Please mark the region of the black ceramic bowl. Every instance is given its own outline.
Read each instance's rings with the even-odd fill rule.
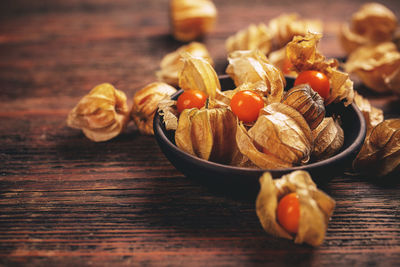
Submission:
[[[345,169],[350,166],[353,160],[361,148],[366,134],[366,123],[361,113],[354,103],[346,107],[341,103],[329,105],[326,110],[327,115],[332,114],[340,115],[344,132],[344,144],[342,148],[336,155],[324,160],[304,165],[281,169],[257,169],[238,167],[221,164],[201,159],[185,152],[176,146],[174,140],[174,132],[166,130],[162,119],[157,112],[154,118],[154,133],[161,150],[175,167],[187,176],[195,178],[209,185],[214,185],[225,191],[239,192],[242,191],[252,194],[258,190],[258,180],[263,173],[268,171],[276,178],[280,177],[284,174],[297,170],[304,170],[309,172],[315,182],[319,184],[329,181],[333,177],[343,173]],[[222,76],[220,79],[222,90],[234,89],[233,81],[227,76]],[[286,88],[289,89],[293,86],[294,78],[286,78],[287,82]],[[171,97],[175,100],[183,90],[181,90]]]

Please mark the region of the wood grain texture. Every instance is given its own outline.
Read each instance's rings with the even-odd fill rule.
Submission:
[[[400,187],[397,180],[385,184],[359,177],[343,175],[322,186],[324,190],[338,202],[323,244],[317,248],[294,244],[290,241],[271,237],[262,230],[255,213],[254,202],[228,197],[179,173],[161,153],[154,138],[140,135],[133,124],[119,137],[104,143],[94,143],[85,138],[81,132],[67,127],[65,122],[68,112],[84,94],[100,82],[110,82],[125,92],[130,100],[136,90],[155,80],[154,74],[163,55],[182,45],[170,36],[168,20],[168,1],[147,0],[133,1],[124,0],[42,1],[15,0],[0,2],[0,266],[114,266],[118,265],[171,266],[246,266],[260,265],[277,266],[400,266]],[[215,60],[218,73],[223,73],[226,65],[224,42],[228,36],[254,22],[266,22],[283,12],[297,12],[306,17],[324,19],[326,32],[320,48],[327,56],[342,57],[343,53],[335,36],[341,22],[348,20],[352,14],[364,1],[287,1],[259,1],[215,0],[219,13],[216,29],[203,40]],[[365,91],[366,95],[390,117],[400,117],[399,98],[391,95],[378,96]],[[397,0],[380,1],[390,8],[400,17],[400,5]]]

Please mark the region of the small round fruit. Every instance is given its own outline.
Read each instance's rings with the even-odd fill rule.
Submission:
[[[290,193],[285,196],[279,201],[277,209],[277,216],[279,224],[286,230],[291,233],[295,235],[298,231],[298,229],[300,214],[300,207],[298,197],[299,196],[295,193]]]
[[[230,106],[233,112],[239,119],[245,123],[250,123],[255,121],[258,117],[260,109],[264,107],[264,102],[261,96],[254,92],[250,90],[244,90],[236,93],[232,98],[230,102]]]
[[[324,73],[317,71],[311,70],[307,70],[309,71],[304,71],[299,74],[294,83],[294,87],[300,84],[309,84],[313,90],[319,94],[324,100],[327,100],[329,96],[330,92],[330,83],[328,78]]]
[[[177,108],[179,113],[181,113],[184,109],[195,108],[199,108],[199,109],[204,106],[207,99],[207,95],[203,92],[199,90],[193,89],[184,91],[178,98],[177,101]]]

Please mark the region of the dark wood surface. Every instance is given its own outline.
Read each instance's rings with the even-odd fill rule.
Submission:
[[[171,266],[250,266],[254,265],[323,266],[400,266],[400,198],[398,181],[383,183],[367,180],[363,177],[343,175],[330,181],[322,188],[338,202],[323,244],[317,248],[294,244],[290,241],[271,237],[262,230],[255,213],[254,202],[226,196],[178,172],[161,153],[154,138],[140,135],[132,123],[121,136],[104,143],[92,143],[79,131],[66,127],[66,116],[80,98],[100,82],[110,82],[127,94],[130,103],[134,92],[155,79],[154,74],[163,55],[182,45],[170,36],[168,20],[168,1],[144,0],[91,0],[52,1],[8,0],[0,2],[0,266],[114,266],[118,265]],[[329,57],[343,57],[343,52],[338,43],[336,33],[341,22],[348,20],[364,1],[254,1],[220,0],[215,2],[219,12],[217,28],[203,40],[215,60],[218,73],[222,74],[226,65],[224,42],[228,36],[254,22],[266,22],[284,12],[297,12],[306,17],[324,19],[325,33],[320,49]],[[400,116],[399,99],[391,95],[379,96],[368,93],[368,97],[391,117]],[[400,1],[392,0],[382,2],[400,16]]]

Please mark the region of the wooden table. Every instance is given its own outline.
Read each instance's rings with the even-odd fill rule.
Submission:
[[[110,82],[127,94],[130,105],[134,92],[155,79],[155,73],[162,56],[182,45],[170,36],[168,20],[168,1],[146,0],[103,0],[39,1],[16,0],[0,2],[0,266],[105,266],[128,265],[161,266],[250,266],[254,265],[353,266],[400,266],[400,198],[398,181],[388,185],[367,180],[363,177],[341,175],[333,179],[323,189],[338,202],[323,244],[317,248],[295,244],[287,240],[274,238],[264,232],[258,221],[253,202],[228,197],[184,176],[173,167],[160,151],[154,138],[140,135],[133,124],[120,136],[108,142],[96,143],[90,141],[79,131],[66,127],[66,116],[80,98],[100,82]],[[305,17],[324,19],[325,33],[320,49],[329,57],[343,56],[336,34],[340,23],[348,19],[364,1],[296,1],[255,1],[220,0],[215,2],[219,12],[216,30],[203,39],[215,61],[218,73],[222,74],[226,65],[225,38],[251,23],[266,22],[284,12],[297,12]],[[400,115],[398,98],[390,95],[378,96],[370,94],[371,101],[395,117]],[[400,1],[392,0],[382,2],[400,16]]]

